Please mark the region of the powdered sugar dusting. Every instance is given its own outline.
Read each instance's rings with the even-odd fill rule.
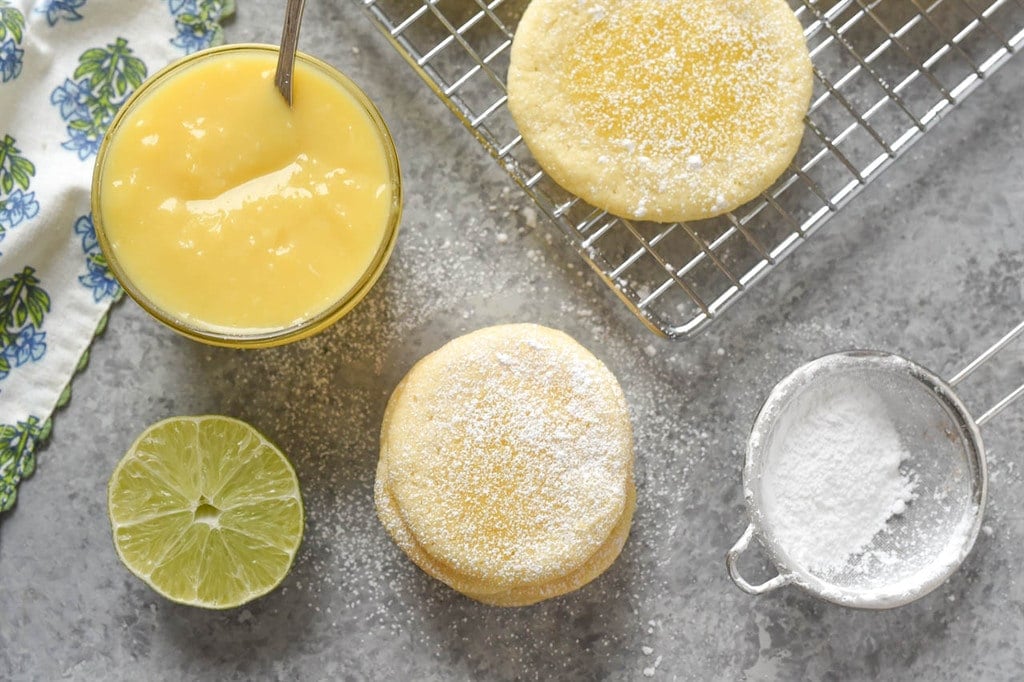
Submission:
[[[417,366],[396,393],[383,436],[382,455],[388,463],[385,483],[416,541],[445,565],[466,576],[496,586],[530,584],[560,576],[582,565],[603,543],[623,514],[632,466],[631,434],[625,404],[613,376],[591,355],[564,336],[529,324],[486,329],[455,341]]]
[[[737,178],[765,173],[766,142],[781,125],[790,125],[789,111],[780,110],[780,86],[793,75],[786,71],[793,47],[780,40],[779,16],[739,2],[666,2],[662,0],[642,0],[605,6],[603,2],[579,0],[580,17],[559,22],[554,31],[572,31],[572,38],[561,38],[574,48],[566,53],[565,84],[573,105],[566,113],[578,129],[590,131],[609,148],[600,158],[612,157],[624,176],[640,185],[640,197],[631,208],[634,217],[645,217],[668,187],[686,186],[704,213],[719,213],[737,204]]]

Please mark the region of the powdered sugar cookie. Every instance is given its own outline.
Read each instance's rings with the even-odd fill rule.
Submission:
[[[532,154],[553,180],[590,203],[625,218],[661,221],[694,220],[720,215],[756,197],[781,175],[798,150],[812,90],[812,68],[800,23],[784,0],[533,0],[521,18],[512,46],[508,80],[508,106]]]
[[[617,557],[628,534],[634,507],[632,432],[624,396],[615,378],[601,362],[566,334],[534,325],[506,325],[480,330],[455,340],[418,362],[393,393],[385,413],[375,491],[378,514],[393,539],[423,570],[477,600],[503,605],[524,605],[576,589],[603,572]]]

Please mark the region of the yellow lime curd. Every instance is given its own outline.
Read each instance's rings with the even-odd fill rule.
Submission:
[[[173,65],[143,85],[114,122],[101,150],[94,178],[93,211],[100,243],[114,272],[129,293],[159,319],[197,340],[236,346],[277,344],[303,337],[335,321],[362,298],[379,275],[392,248],[400,214],[400,178],[393,143],[373,104],[346,77],[319,61],[300,53],[295,65],[291,108],[275,87],[276,47],[248,45],[215,48]]]

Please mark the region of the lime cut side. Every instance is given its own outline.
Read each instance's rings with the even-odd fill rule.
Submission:
[[[108,488],[108,508],[116,550],[125,565],[160,594],[174,602],[221,610],[238,606],[273,590],[287,576],[302,538],[304,515],[297,476],[284,454],[249,424],[222,416],[174,417],[148,427],[128,450],[112,474]]]

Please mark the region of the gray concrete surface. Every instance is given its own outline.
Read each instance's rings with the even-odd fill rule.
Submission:
[[[670,343],[655,338],[612,297],[545,223],[526,230],[518,190],[349,3],[309,3],[302,46],[337,65],[363,84],[393,128],[404,167],[408,203],[397,251],[382,281],[356,311],[322,336],[282,349],[250,353],[202,347],[173,335],[128,301],[118,306],[82,377],[13,513],[0,521],[0,679],[302,679],[640,679],[657,663],[653,679],[838,679],[1010,680],[1024,675],[1024,465],[1019,444],[1024,428],[1024,408],[1013,408],[984,431],[990,451],[991,486],[985,533],[960,571],[931,595],[898,611],[860,612],[821,603],[792,588],[758,599],[742,594],[726,577],[722,557],[745,526],[740,476],[746,432],[766,391],[789,370],[823,352],[859,345],[895,350],[948,374],[1011,326],[1024,312],[1024,134],[1024,58],[1012,62],[717,324],[691,343]],[[416,359],[455,334],[502,321],[534,321],[566,330],[599,355],[621,379],[635,420],[639,503],[631,538],[618,562],[596,582],[572,595],[525,609],[502,610],[473,603],[419,572],[389,540],[374,517],[372,490],[379,422],[388,393]],[[166,603],[118,564],[105,512],[105,483],[116,461],[143,427],[166,416],[211,412],[245,418],[277,441],[293,457],[303,486],[309,520],[304,545],[283,588],[243,608],[221,614]],[[981,407],[1024,374],[1024,351],[1018,346],[963,392],[969,405]],[[274,42],[279,2],[242,0],[228,39]]]

